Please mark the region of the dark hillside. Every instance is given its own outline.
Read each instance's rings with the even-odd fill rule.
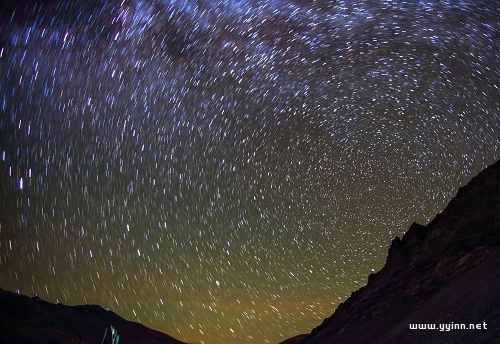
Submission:
[[[307,336],[291,338],[287,343],[491,343],[500,342],[500,253],[500,161],[483,171],[460,190],[444,211],[426,226],[413,224],[402,239],[396,237],[391,244],[385,266],[377,273],[370,276],[367,285],[352,294],[335,312]],[[482,329],[445,329],[452,324],[480,324]],[[410,329],[410,324],[436,324],[436,330],[420,330]]]
[[[178,344],[183,343],[167,335],[144,326],[138,323],[127,321],[111,311],[107,311],[101,307],[94,305],[68,306],[46,302],[37,297],[31,298],[0,289],[0,343],[9,344],[101,344],[107,327],[114,326],[120,337],[120,344],[147,344]],[[110,330],[104,343],[111,343]]]

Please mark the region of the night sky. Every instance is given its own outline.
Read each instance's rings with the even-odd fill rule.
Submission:
[[[184,341],[210,343],[275,343],[319,325],[350,293],[365,284],[369,274],[382,268],[392,237],[402,234],[415,221],[426,225],[475,174],[500,158],[500,6],[498,1],[314,1],[102,0],[60,1],[2,1],[0,17],[0,287],[63,304],[96,304]]]

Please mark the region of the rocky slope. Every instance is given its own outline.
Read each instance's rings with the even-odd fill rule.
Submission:
[[[160,344],[177,344],[181,342],[165,334],[148,328],[138,323],[125,320],[114,313],[96,305],[68,306],[46,302],[36,297],[32,298],[0,289],[0,344],[101,344],[107,327],[114,326],[120,337],[119,344]],[[110,330],[103,342],[107,344],[112,342]]]
[[[483,171],[460,190],[444,211],[425,227],[414,223],[401,240],[397,236],[391,244],[385,266],[377,273],[370,276],[367,285],[352,294],[334,313],[308,335],[303,335],[288,339],[285,343],[488,343],[500,343],[500,161]],[[451,329],[450,324],[480,324],[482,329]],[[436,330],[420,330],[410,329],[410,324],[436,324]]]

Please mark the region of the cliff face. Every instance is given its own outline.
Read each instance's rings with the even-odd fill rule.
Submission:
[[[32,298],[0,289],[0,343],[5,344],[91,344],[102,343],[106,329],[113,325],[120,337],[119,344],[161,344],[177,344],[181,342],[165,334],[148,328],[138,323],[127,321],[114,313],[96,305],[68,306],[46,302],[36,297]],[[112,342],[110,330],[103,342],[107,344]]]
[[[334,313],[308,335],[290,339],[287,343],[456,343],[489,343],[500,342],[500,256],[500,161],[483,171],[460,190],[444,211],[425,227],[414,223],[401,240],[397,236],[391,244],[385,266],[377,273],[370,276],[367,285],[352,294]],[[484,329],[440,331],[439,326],[453,324],[481,324]],[[436,324],[437,330],[411,330],[409,324]]]

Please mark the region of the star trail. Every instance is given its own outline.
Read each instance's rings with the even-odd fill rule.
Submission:
[[[99,304],[127,318],[192,343],[276,343],[297,334],[311,331],[384,263],[389,243],[415,222],[425,224],[446,206],[457,190],[481,170],[500,158],[500,5],[494,1],[216,1],[112,0],[74,1],[6,1],[0,8],[0,287],[64,304]]]

